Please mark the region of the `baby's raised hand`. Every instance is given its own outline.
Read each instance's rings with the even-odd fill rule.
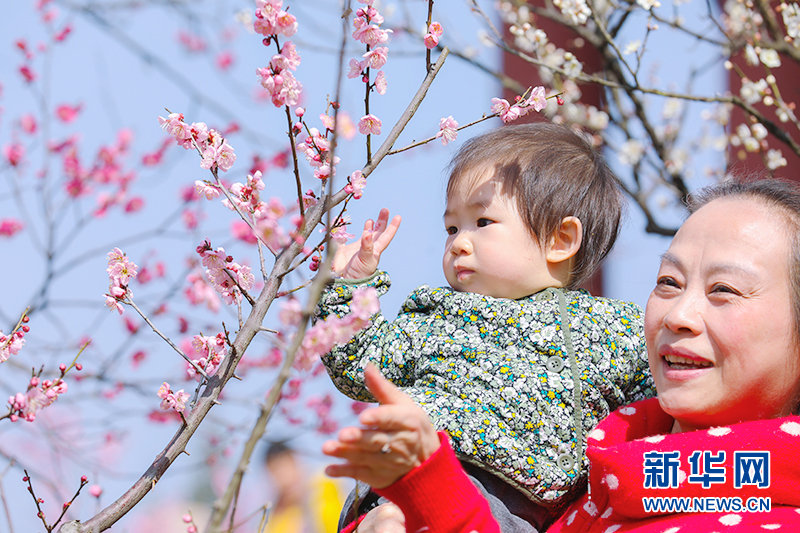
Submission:
[[[401,216],[395,216],[389,224],[389,210],[385,208],[380,211],[377,221],[367,220],[360,240],[346,245],[339,248],[334,256],[332,268],[336,274],[346,279],[359,279],[371,276],[377,269],[381,254],[388,246],[396,233],[401,221]]]
[[[369,365],[365,371],[366,385],[382,406],[362,412],[358,419],[364,427],[345,427],[338,433],[338,440],[324,442],[322,450],[324,454],[347,460],[344,464],[329,465],[325,472],[332,477],[351,477],[364,481],[377,489],[389,486],[429,458],[440,446],[439,438],[426,413],[406,395],[382,376],[376,367]]]

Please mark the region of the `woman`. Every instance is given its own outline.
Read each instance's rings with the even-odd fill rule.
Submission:
[[[588,492],[576,501],[548,531],[659,531],[772,530],[795,531],[800,527],[800,462],[795,458],[800,447],[800,417],[796,416],[800,391],[800,188],[774,179],[724,184],[704,192],[692,202],[692,213],[676,235],[661,264],[656,285],[647,304],[645,326],[650,365],[659,397],[620,408],[589,434],[587,451],[591,464]],[[444,437],[436,434],[421,412],[372,368],[369,375],[372,390],[384,406],[362,413],[361,421],[367,429],[347,428],[322,448],[326,454],[346,459],[348,463],[328,467],[329,475],[357,477],[370,484],[401,507],[408,531],[499,531],[484,501],[463,474]]]

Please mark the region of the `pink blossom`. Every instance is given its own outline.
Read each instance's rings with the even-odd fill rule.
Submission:
[[[429,33],[424,36],[424,44],[427,49],[433,49],[438,45],[439,41],[439,37],[433,34]]]
[[[158,118],[159,125],[167,132],[171,135],[185,148],[191,148],[192,132],[191,127],[183,121],[184,115],[177,113],[171,113],[166,119],[160,116]]]
[[[208,200],[212,200],[220,196],[220,191],[217,185],[201,180],[195,180],[195,189],[198,195]]]
[[[362,191],[366,185],[366,177],[363,176],[361,170],[356,170],[350,175],[348,185],[344,187],[345,192],[352,194],[354,199],[360,199],[363,195]]]
[[[215,167],[226,172],[231,168],[236,159],[236,156],[232,147],[226,141],[222,141],[218,146],[211,145],[207,146],[203,152],[202,157],[201,168],[210,169]]]
[[[336,226],[330,230],[330,234],[332,239],[340,244],[346,244],[348,240],[352,239],[355,237],[353,234],[349,234],[346,230],[346,225],[342,224]],[[324,230],[319,230],[324,232]]]
[[[227,348],[223,333],[219,333],[215,337],[211,337],[200,335],[194,335],[192,342],[192,346],[197,354],[201,356],[199,359],[193,359],[193,362],[199,367],[205,371],[208,376],[214,375],[221,363],[227,353]],[[190,365],[187,369],[188,374],[190,378],[194,378],[198,382],[202,380],[202,375],[197,372],[194,367]]]
[[[197,212],[191,209],[184,209],[181,214],[181,219],[187,229],[192,230],[196,229],[199,225],[200,219]]]
[[[375,88],[378,93],[382,95],[386,93],[387,87],[387,82],[384,71],[379,71],[376,77],[374,84]]]
[[[178,412],[182,412],[185,408],[185,402],[189,399],[189,394],[184,392],[182,389],[174,393],[170,388],[170,386],[167,382],[163,382],[157,393],[158,397],[163,399],[160,405],[162,410],[174,409]]]
[[[289,238],[285,231],[278,223],[275,219],[265,218],[258,221],[256,225],[257,234],[260,240],[272,251],[276,252],[280,250],[289,243]]]
[[[125,204],[124,211],[127,213],[133,213],[142,209],[144,205],[144,201],[143,198],[137,196],[137,197],[132,198]]]
[[[9,335],[4,335],[0,330],[0,362],[4,362],[12,355],[18,354],[25,342],[23,331],[18,330]]]
[[[492,104],[491,111],[499,114],[504,123],[507,123],[517,119],[523,114],[517,105],[511,106],[506,99],[492,98]]]
[[[0,220],[0,236],[11,237],[24,228],[24,226],[22,222],[16,219],[11,218],[8,218]]]
[[[20,124],[21,128],[25,133],[30,134],[34,134],[37,130],[37,122],[34,116],[30,114],[25,114],[20,117]]]
[[[443,28],[439,22],[434,21],[429,25],[428,30],[429,33],[438,37],[442,36],[443,32]]]
[[[18,68],[20,73],[23,77],[26,83],[32,83],[36,78],[36,73],[27,65],[23,65]]]
[[[283,69],[296,70],[301,61],[301,56],[297,53],[295,45],[291,41],[287,41],[281,48],[280,54],[274,55],[271,60],[270,65],[277,71],[283,70]]]
[[[290,298],[285,300],[278,315],[279,320],[285,325],[289,327],[293,327],[298,325],[302,317],[302,306],[298,299],[294,298]]]
[[[128,287],[129,282],[137,277],[137,266],[127,258],[125,254],[118,248],[114,248],[108,255],[108,264],[107,271],[109,275],[109,293],[105,294],[106,300],[106,306],[113,310],[117,310],[121,315],[123,311],[120,302],[128,298],[132,297],[132,293]]]
[[[220,298],[214,289],[200,272],[191,272],[187,277],[188,287],[184,290],[184,294],[192,305],[200,305],[205,304],[208,309],[214,312],[218,311],[220,307]]]
[[[362,63],[354,59],[350,59],[349,64],[349,70],[346,76],[351,79],[361,76],[363,69]]]
[[[82,104],[78,104],[74,106],[71,106],[67,104],[60,104],[56,109],[56,115],[62,122],[66,123],[70,123],[74,121],[77,117],[82,107]]]
[[[224,249],[219,248],[215,251],[211,249],[210,243],[206,240],[203,245],[197,247],[197,253],[201,256],[203,265],[207,268],[206,274],[211,281],[214,288],[219,292],[226,303],[240,302],[242,297],[241,290],[249,290],[254,281],[254,276],[248,266],[244,266],[234,262],[232,257],[226,255]]]
[[[249,244],[256,244],[258,240],[249,225],[245,222],[241,220],[234,220],[231,225],[231,233],[233,237]]]
[[[353,314],[360,318],[368,319],[380,310],[379,302],[376,290],[372,287],[363,287],[353,291],[351,308]]]
[[[3,154],[10,165],[16,167],[20,164],[25,155],[25,149],[23,145],[17,142],[12,143],[8,144],[3,147]]]
[[[379,118],[371,114],[367,114],[361,118],[358,124],[359,131],[363,134],[370,134],[381,135],[381,122]]]
[[[179,31],[177,38],[187,51],[196,53],[205,51],[207,46],[205,40],[200,36],[183,31]]]
[[[100,497],[103,491],[103,490],[100,486],[95,484],[95,485],[90,486],[89,491],[90,495],[91,495],[96,498]]]
[[[539,112],[547,106],[547,101],[545,95],[545,90],[543,86],[538,86],[533,89],[529,98],[525,101],[525,106],[531,106],[535,111]]]
[[[218,68],[224,71],[229,69],[232,65],[234,61],[234,57],[231,51],[221,51],[217,56],[215,61]]]
[[[458,122],[454,120],[452,116],[447,116],[449,117],[440,119],[439,132],[438,131],[435,138],[441,138],[442,144],[446,145],[450,142],[454,141],[457,137]]]
[[[364,61],[364,65],[371,68],[380,69],[387,63],[388,49],[385,47],[377,47],[363,54]]]

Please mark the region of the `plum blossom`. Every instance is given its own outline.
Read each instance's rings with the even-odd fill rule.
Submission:
[[[211,376],[215,374],[227,352],[227,347],[224,334],[219,332],[216,336],[212,337],[200,335],[194,335],[192,342],[192,346],[200,358],[192,360],[197,366],[204,370],[207,375]],[[190,378],[194,378],[198,382],[202,381],[203,377],[192,365],[187,366],[187,372]]]
[[[387,87],[387,82],[386,77],[384,71],[379,71],[376,77],[374,84],[375,88],[378,93],[382,95],[386,93]]]
[[[189,274],[186,279],[189,285],[183,292],[189,302],[193,305],[200,305],[205,304],[208,309],[214,312],[218,311],[220,307],[220,299],[217,293],[214,289],[207,281],[200,272],[196,271]]]
[[[787,166],[788,164],[787,160],[783,156],[780,150],[776,149],[770,149],[767,153],[766,157],[767,161],[767,167],[771,170],[775,170],[781,167]]]
[[[231,168],[236,159],[233,147],[216,130],[208,128],[206,124],[199,122],[188,124],[183,120],[184,116],[178,113],[172,113],[166,118],[158,117],[159,123],[164,130],[171,134],[184,149],[196,148],[202,156],[201,167],[207,169],[219,169],[226,172]]]
[[[320,321],[306,331],[295,361],[295,367],[304,370],[309,370],[322,354],[330,352],[334,345],[341,345],[347,343],[355,333],[367,326],[370,322],[371,316],[379,310],[379,306],[376,290],[370,286],[354,290],[351,308],[351,313],[342,317],[329,316],[326,320]]]
[[[195,180],[195,188],[198,195],[208,200],[212,200],[220,196],[220,191],[218,186],[202,180]]]
[[[254,30],[258,33],[267,36],[282,34],[286,37],[290,37],[296,33],[298,25],[295,17],[282,9],[282,1],[278,0],[256,0],[256,6],[254,26]]]
[[[361,65],[371,68],[380,69],[387,63],[388,49],[385,47],[377,47],[363,54],[364,61]]]
[[[58,396],[67,392],[68,388],[67,383],[60,378],[53,381],[49,380],[40,380],[38,376],[33,376],[30,381],[26,393],[18,393],[13,396],[10,396],[8,401],[11,413],[10,420],[13,422],[21,418],[29,422],[34,422],[37,412],[47,407],[57,400]],[[65,366],[62,364],[62,376],[63,378]]]
[[[363,134],[370,134],[381,135],[381,126],[382,124],[379,118],[371,114],[367,114],[361,118],[358,124],[359,131]]]
[[[533,88],[529,97],[525,102],[524,106],[528,106],[532,107],[535,111],[539,112],[547,106],[547,101],[545,95],[545,89],[541,86]]]
[[[24,331],[21,329],[13,332],[9,335],[4,335],[0,330],[0,363],[4,362],[12,355],[18,354],[25,342],[24,335]]]
[[[573,24],[585,24],[591,14],[591,12],[586,3],[585,0],[554,0],[553,4],[557,7],[560,8],[563,15],[570,18]]]
[[[189,398],[189,394],[182,389],[174,393],[170,388],[170,384],[164,381],[157,394],[162,400],[159,407],[163,410],[173,409],[178,412],[182,412],[185,408],[185,403]]]
[[[661,7],[661,3],[657,0],[637,0],[637,4],[638,4],[643,8],[648,11],[655,7],[655,8],[660,7]]]
[[[521,112],[519,106],[511,106],[507,100],[499,98],[492,98],[492,102],[491,111],[498,114],[503,122],[507,123],[515,120],[521,116]]]
[[[644,146],[640,141],[633,139],[629,139],[623,143],[619,150],[618,155],[620,162],[626,165],[633,166],[637,164],[640,161],[644,154]]]
[[[350,176],[347,184],[344,189],[346,193],[352,194],[354,199],[360,199],[363,195],[362,191],[366,185],[366,177],[363,176],[361,170],[355,170]]]
[[[746,78],[742,78],[742,86],[740,90],[740,95],[747,103],[752,104],[759,102],[766,91],[768,87],[767,82],[763,79],[761,79],[757,82],[753,82]]]
[[[22,222],[16,219],[12,218],[8,218],[0,220],[0,236],[7,237],[11,237],[25,228]]]
[[[206,146],[202,154],[201,168],[208,169],[218,168],[223,171],[227,172],[232,166],[236,159],[233,149],[226,141],[223,140],[217,145],[210,144]]]
[[[427,49],[431,49],[435,48],[439,44],[439,39],[443,33],[443,29],[440,23],[436,22],[432,22],[428,28],[428,33],[424,37],[424,43]]]
[[[9,164],[14,167],[19,166],[25,155],[25,149],[23,145],[17,142],[13,142],[4,146],[2,151],[4,156]]]
[[[109,275],[109,292],[105,294],[107,307],[112,310],[117,310],[120,315],[124,312],[120,302],[132,297],[132,293],[128,286],[131,280],[135,279],[137,275],[137,265],[130,261],[125,254],[119,248],[115,248],[107,254],[109,257],[107,271]]]
[[[73,106],[66,104],[60,104],[56,109],[56,115],[62,122],[66,123],[70,123],[74,121],[77,117],[83,105],[80,104]]]
[[[776,68],[781,66],[781,61],[777,51],[773,49],[769,49],[765,48],[760,51],[759,56],[760,61],[766,66],[770,68]]]
[[[450,142],[454,141],[457,137],[458,122],[454,120],[452,116],[448,116],[448,117],[440,119],[439,130],[434,137],[441,138],[442,144],[446,145]]]
[[[241,291],[250,289],[255,279],[250,267],[236,263],[231,256],[227,256],[223,248],[212,249],[209,242],[205,241],[202,245],[198,246],[196,251],[201,256],[203,265],[207,268],[206,273],[213,286],[221,295],[226,304],[239,303],[242,297]]]
[[[346,76],[351,79],[359,77],[362,75],[363,67],[362,63],[354,59],[350,59],[349,64],[349,70]]]

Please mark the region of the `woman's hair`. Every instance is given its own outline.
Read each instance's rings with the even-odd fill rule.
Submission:
[[[624,207],[623,197],[619,181],[596,150],[579,135],[567,127],[543,122],[502,127],[466,141],[452,159],[446,197],[462,186],[471,187],[470,181],[478,178],[484,172],[493,172],[493,177],[501,186],[501,193],[515,199],[521,217],[534,240],[540,245],[553,236],[565,217],[574,216],[581,221],[583,229],[582,241],[567,285],[572,289],[589,278],[612,248],[619,232],[619,224]]]
[[[690,213],[694,213],[702,207],[714,200],[722,198],[751,198],[759,201],[769,207],[775,208],[789,223],[789,234],[791,249],[791,255],[789,267],[789,275],[791,283],[791,302],[793,318],[795,324],[794,333],[795,342],[800,344],[800,184],[775,178],[755,178],[734,177],[719,184],[705,188],[691,194],[688,205]]]

